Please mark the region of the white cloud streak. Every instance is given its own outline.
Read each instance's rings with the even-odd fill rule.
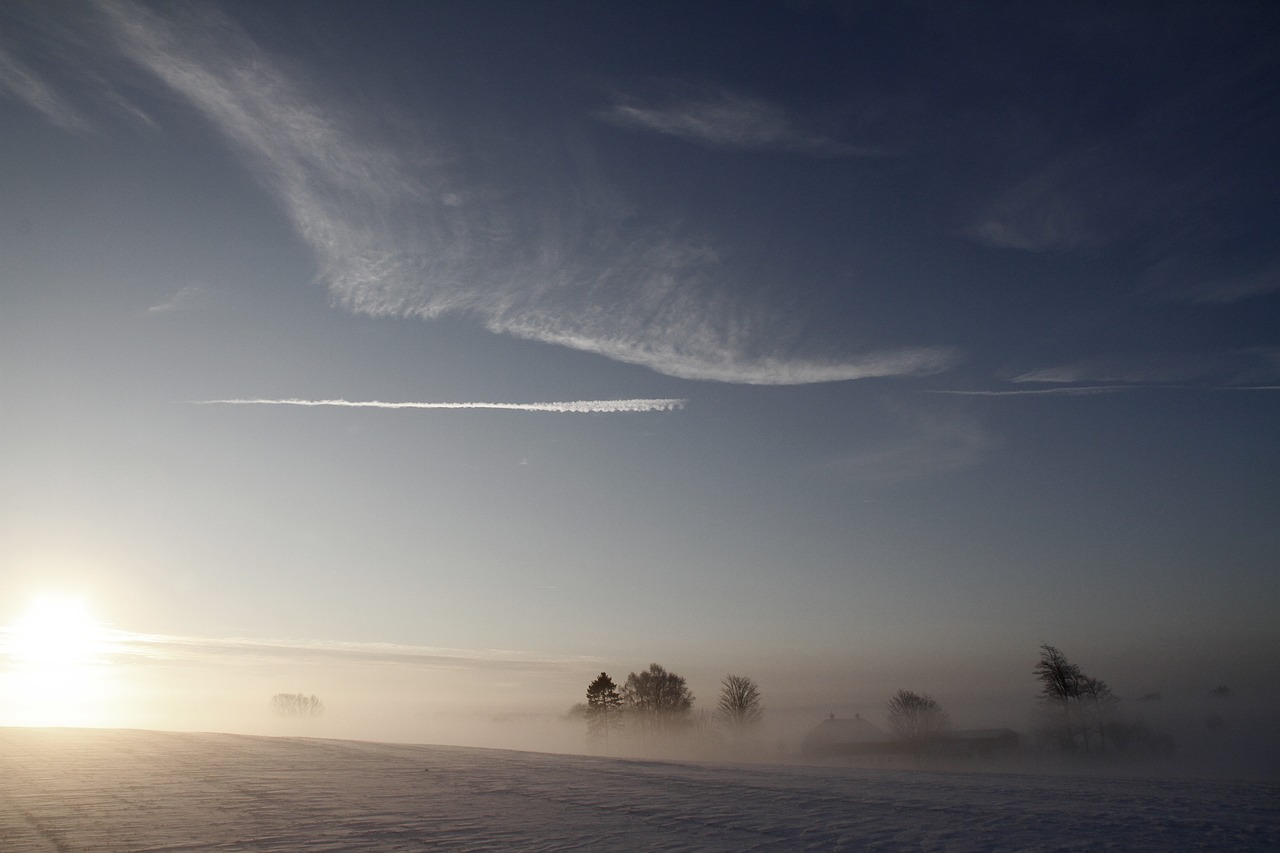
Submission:
[[[639,226],[594,171],[577,163],[569,175],[534,148],[476,154],[463,145],[394,142],[315,93],[221,14],[168,6],[146,9],[123,0],[99,0],[118,50],[196,108],[233,145],[278,200],[319,263],[320,274],[338,304],[361,314],[431,319],[449,313],[476,318],[491,332],[566,346],[686,379],[761,384],[795,384],[936,373],[953,365],[957,352],[947,347],[908,347],[822,359],[797,357],[795,339],[768,307],[729,297],[741,283],[720,249],[709,241],[657,225]],[[832,143],[791,130],[783,117],[756,103],[730,100],[696,132],[739,145],[782,145],[836,153]]]
[[[714,147],[737,149],[774,150],[829,156],[872,156],[880,153],[870,149],[846,145],[822,136],[806,133],[797,128],[784,110],[776,105],[722,91],[702,92],[696,97],[669,97],[658,103],[643,103],[632,97],[620,96],[610,108],[600,113],[600,118],[614,125],[651,131]]]
[[[682,409],[687,401],[683,399],[634,399],[536,403],[448,402],[410,402],[350,401],[342,399],[313,400],[299,399],[246,399],[193,400],[196,405],[260,405],[394,409],[421,409],[454,410],[479,409],[553,413],[614,413],[663,412]]]

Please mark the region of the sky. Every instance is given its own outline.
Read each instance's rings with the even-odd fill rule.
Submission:
[[[283,690],[317,693],[361,735],[424,739],[430,714],[562,712],[603,669],[619,680],[655,661],[687,677],[701,707],[711,707],[725,673],[755,677],[769,707],[807,714],[878,712],[897,687],[929,692],[973,725],[995,721],[972,697],[1032,706],[1037,646],[1051,642],[1123,695],[1202,695],[1218,684],[1280,700],[1280,237],[1280,8],[1266,3],[889,3],[284,2],[280,3],[13,2],[0,10],[0,625],[8,625],[8,721],[60,720],[49,702],[24,705],[16,627],[42,595],[79,600],[111,641],[94,653],[102,686],[73,721],[221,727]]]

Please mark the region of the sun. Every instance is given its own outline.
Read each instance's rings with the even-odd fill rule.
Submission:
[[[83,599],[45,596],[34,600],[12,628],[10,652],[17,662],[38,665],[60,665],[86,662],[94,656],[101,641],[101,630]]]
[[[70,596],[45,595],[34,599],[14,623],[0,634],[0,657],[6,658],[0,671],[5,686],[0,700],[0,723],[49,726],[70,725],[93,725],[98,723],[109,682],[104,653],[107,647],[105,629],[96,621],[86,599]]]

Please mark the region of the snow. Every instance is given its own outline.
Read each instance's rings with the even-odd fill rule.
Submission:
[[[600,850],[614,848],[666,851],[889,851],[1280,850],[1280,787],[1272,783],[1061,776],[1020,773],[937,773],[794,765],[742,765],[620,759],[442,746],[124,730],[0,728],[0,851],[380,850]]]

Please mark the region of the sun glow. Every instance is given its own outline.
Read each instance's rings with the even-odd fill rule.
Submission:
[[[17,661],[42,665],[84,662],[93,656],[100,631],[85,602],[81,599],[44,597],[33,602],[14,627],[11,643],[11,653]]]
[[[0,698],[0,722],[16,725],[97,725],[103,722],[104,705],[110,691],[109,667],[103,656],[108,648],[107,633],[94,618],[85,600],[79,598],[46,596],[34,600],[10,628],[0,630],[0,653],[4,665],[0,672],[4,685]]]

